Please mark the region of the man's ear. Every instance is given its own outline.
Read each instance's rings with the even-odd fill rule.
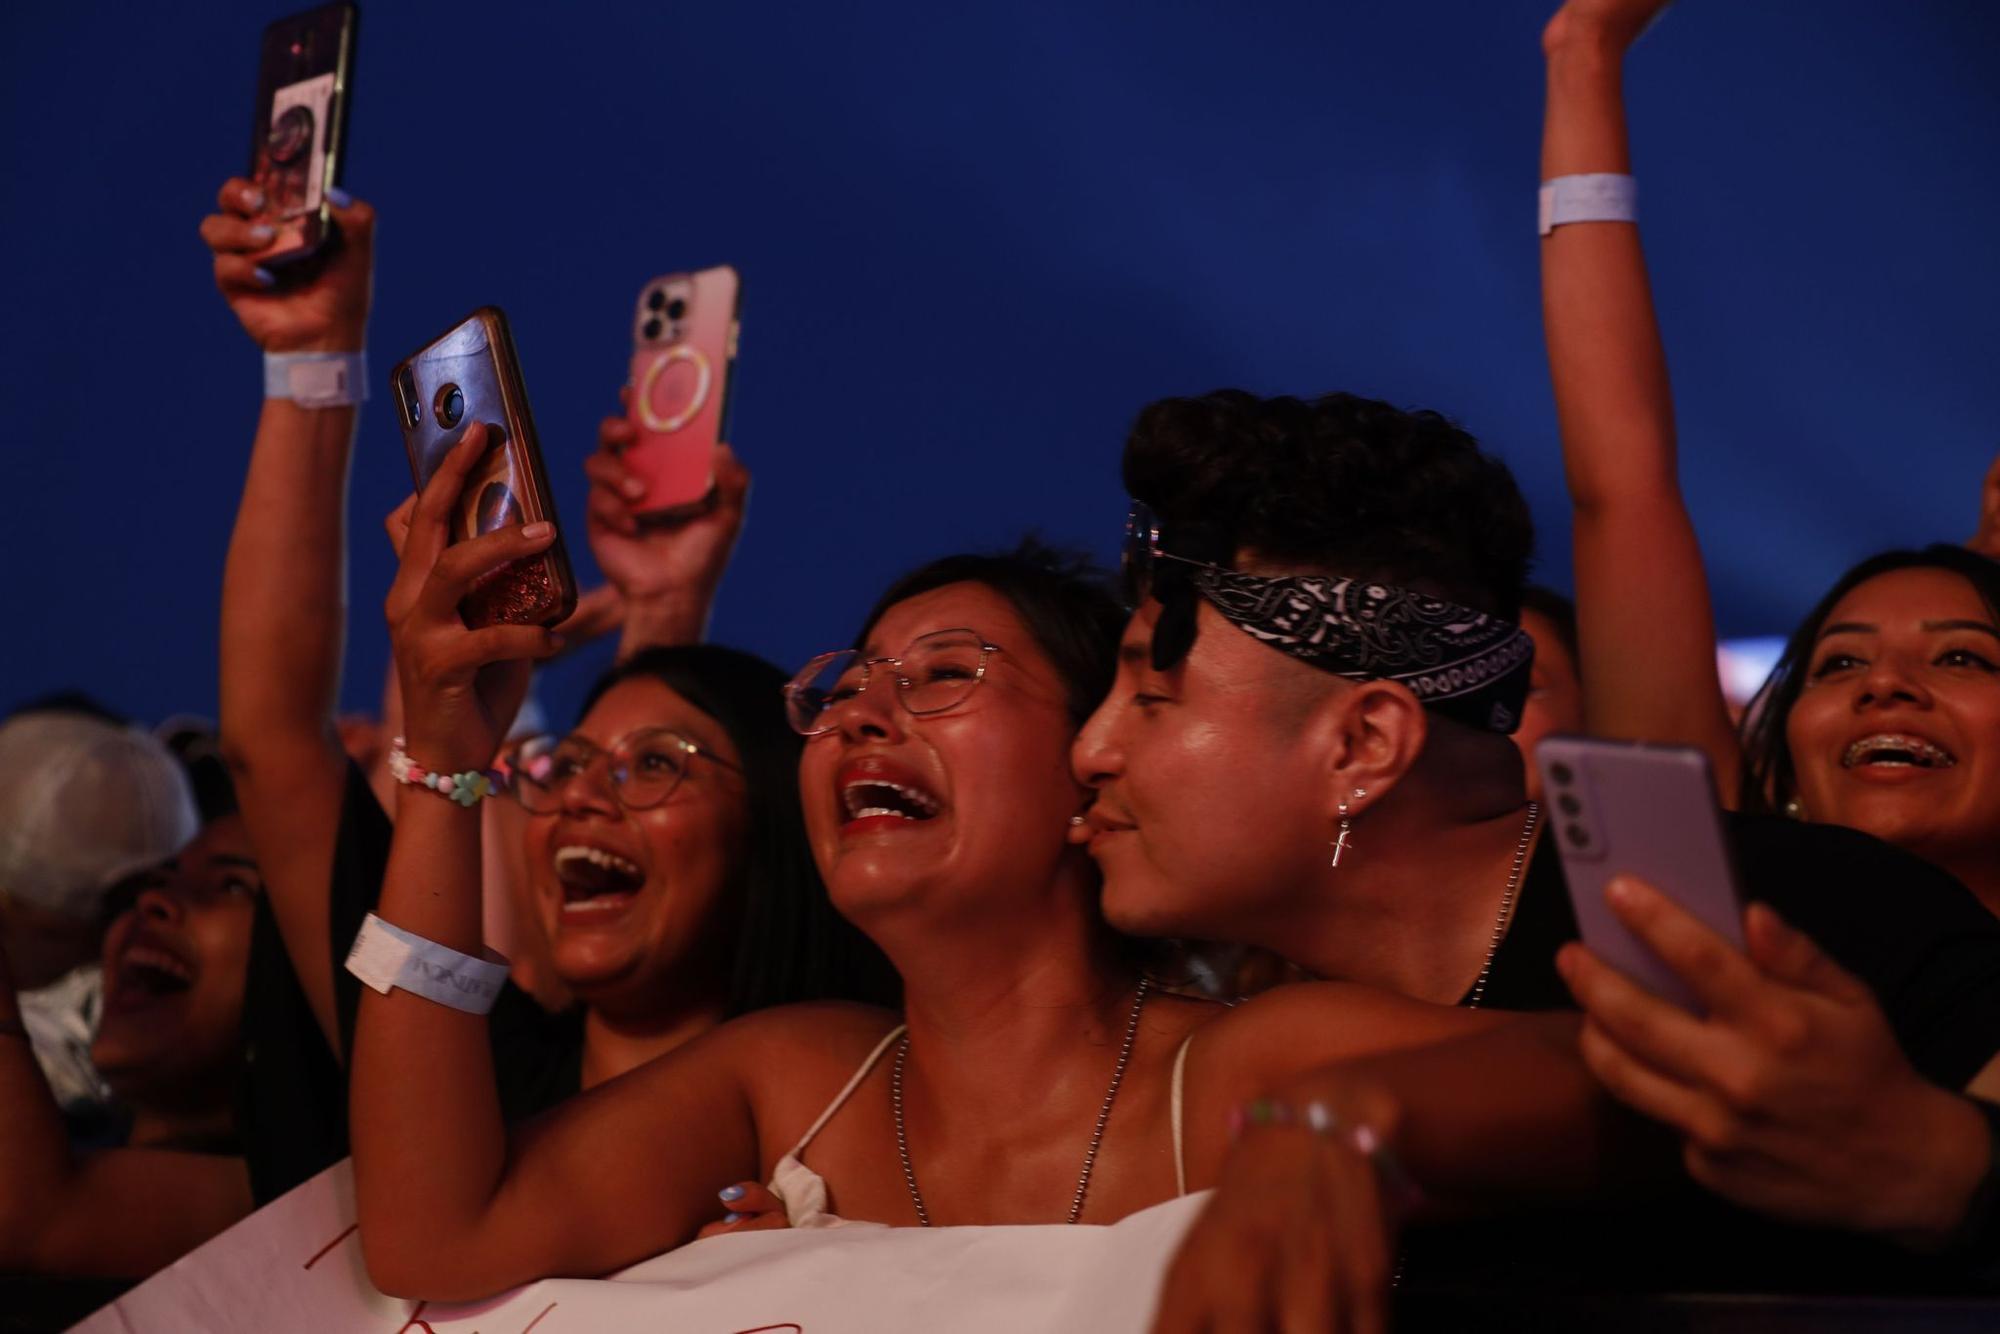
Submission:
[[[1350,816],[1377,802],[1415,766],[1428,739],[1429,717],[1410,689],[1391,681],[1372,680],[1355,683],[1351,689],[1336,692],[1325,702],[1319,724],[1324,742],[1328,783],[1326,803],[1328,820],[1338,820],[1340,801],[1346,801]]]

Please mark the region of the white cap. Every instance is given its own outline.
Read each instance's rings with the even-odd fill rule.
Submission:
[[[199,819],[187,773],[165,745],[146,732],[81,713],[51,710],[21,714],[0,724],[0,892],[24,903],[83,919],[96,915],[104,892],[128,876],[173,855],[199,832]]]

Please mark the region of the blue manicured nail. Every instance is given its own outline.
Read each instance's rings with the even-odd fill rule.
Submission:
[[[336,207],[345,209],[352,205],[352,198],[347,192],[338,187],[327,187],[325,194],[328,200]]]
[[[256,224],[249,229],[249,236],[252,241],[259,244],[268,242],[273,239],[276,233],[275,227],[269,224]]]
[[[267,288],[275,286],[277,277],[264,267],[257,267],[253,272],[253,278],[260,285]]]
[[[719,1199],[725,1202],[732,1202],[743,1197],[745,1190],[741,1184],[728,1186],[718,1192]]]
[[[725,1215],[723,1221],[725,1225],[732,1225],[743,1220],[747,1216],[734,1212],[730,1212]]]

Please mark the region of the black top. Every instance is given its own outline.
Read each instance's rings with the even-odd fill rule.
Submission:
[[[243,1015],[246,1061],[239,1124],[256,1202],[261,1206],[348,1155],[345,1081],[293,971],[268,904],[259,903]],[[583,1026],[581,1009],[551,1015],[512,982],[505,984],[488,1021],[501,1106],[509,1123],[527,1118],[580,1091]],[[346,954],[366,915],[378,904],[394,829],[360,769],[350,762],[331,869],[329,909],[336,1014],[343,1048],[350,1053],[362,984],[344,968]]]
[[[1957,880],[1926,862],[1853,830],[1765,817],[1729,816],[1727,826],[1745,896],[1768,904],[1873,989],[1913,1066],[1942,1087],[1961,1088],[2000,1050],[2000,923]],[[1787,1225],[1747,1212],[1690,1185],[1664,1198],[1415,1230],[1406,1246],[1406,1285],[1416,1289],[1488,1288],[1551,1291],[1952,1292],[1979,1286],[1963,1263],[1930,1261],[1856,1235]],[[1492,1009],[1543,1010],[1574,1006],[1553,964],[1556,948],[1579,935],[1554,841],[1544,840],[1529,865],[1509,932],[1495,955],[1484,1004]]]
[[[1912,1064],[1931,1081],[1960,1089],[2000,1051],[2000,923],[1953,877],[1926,862],[1855,830],[1776,818],[1730,815],[1726,823],[1745,897],[1764,902],[1872,988]],[[1484,1004],[1492,1009],[1535,1010],[1574,1007],[1553,963],[1558,946],[1579,936],[1554,840],[1543,839],[1524,878],[1513,922],[1494,959]]]

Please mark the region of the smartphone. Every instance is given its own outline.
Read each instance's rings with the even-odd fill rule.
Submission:
[[[657,277],[642,287],[635,307],[628,415],[638,436],[624,451],[624,462],[649,488],[634,505],[641,517],[671,520],[699,510],[709,502],[714,484],[713,462],[716,446],[727,441],[739,331],[741,284],[737,270],[727,265]]]
[[[1615,917],[1603,895],[1612,878],[1626,873],[1650,883],[1739,949],[1743,947],[1740,884],[1706,755],[1698,749],[1557,736],[1542,741],[1535,754],[1543,779],[1549,831],[1557,843],[1582,939],[1593,952],[1656,994],[1699,1014],[1704,1008],[1681,980]]]
[[[485,422],[492,444],[469,476],[452,520],[451,541],[456,542],[512,525],[545,520],[560,525],[541,455],[515,348],[504,313],[496,307],[482,307],[396,365],[391,374],[391,390],[419,494],[472,423]],[[461,604],[461,615],[472,628],[499,623],[554,625],[573,613],[578,590],[560,534],[554,544],[540,554],[492,571],[479,581]]]
[[[250,257],[281,278],[319,256],[333,242],[335,229],[325,191],[340,181],[359,11],[351,4],[331,4],[273,22],[263,33],[253,131],[250,178],[263,192],[267,204],[259,219],[276,228],[272,243]]]

